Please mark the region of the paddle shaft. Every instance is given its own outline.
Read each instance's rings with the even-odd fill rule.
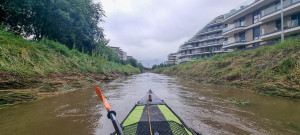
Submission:
[[[124,135],[124,134],[120,125],[116,118],[116,117],[112,110],[109,110],[108,114],[109,112],[109,120],[110,118],[112,122],[117,134],[120,135]]]
[[[100,99],[103,101],[104,105],[107,110],[108,113],[107,116],[110,120],[111,119],[112,122],[117,134],[120,135],[124,135],[124,134],[120,125],[116,118],[116,112],[112,110],[112,109],[109,104],[107,100],[103,95],[99,87],[95,86],[95,90]]]

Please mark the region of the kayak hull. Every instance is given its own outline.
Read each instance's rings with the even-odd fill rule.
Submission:
[[[149,90],[144,98],[138,102],[136,104],[121,124],[123,131],[125,135],[150,135],[150,126],[151,124],[151,130],[153,134],[154,135],[199,135],[199,133],[197,133],[193,130],[188,127],[165,102],[157,97],[152,91],[153,90]],[[149,94],[150,96],[150,100],[148,103],[147,101],[149,98]],[[149,122],[149,116],[150,118],[150,124]]]

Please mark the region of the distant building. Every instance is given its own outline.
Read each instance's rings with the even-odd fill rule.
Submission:
[[[110,46],[111,49],[115,51],[118,55],[120,59],[126,61],[127,59],[127,52],[121,51],[123,50],[119,48],[121,47],[114,47]]]
[[[178,54],[176,53],[172,53],[168,55],[168,62],[167,60],[166,64],[176,64],[178,60],[178,56],[177,58]]]
[[[270,45],[280,41],[281,37],[281,26],[283,25],[283,32],[286,38],[299,38],[300,34],[300,0],[283,0],[283,23],[282,25],[281,18],[281,4],[280,0],[249,0],[245,2],[245,3],[224,15],[223,23],[226,24],[222,34],[225,38],[223,48],[227,49],[238,48],[236,49],[254,48],[258,47],[262,45]]]
[[[127,59],[127,52],[121,51],[120,55],[120,59],[126,61]]]
[[[133,56],[127,56],[127,61],[129,59],[133,59]]]
[[[300,38],[300,0],[283,0],[281,5],[281,1],[277,0],[247,0],[246,2],[234,9],[230,10],[230,12],[217,17],[205,26],[189,40],[180,46],[178,53],[179,64],[180,63],[191,61],[198,59],[213,57],[213,55],[225,53],[235,50],[256,48],[263,45],[271,45],[281,40],[281,34],[283,33],[286,38]],[[281,7],[283,7],[283,19],[281,22]]]
[[[204,27],[196,34],[189,40],[182,45],[181,45],[179,49],[178,54],[179,63],[182,63],[199,59],[208,58],[213,56],[213,55],[225,53],[230,51],[232,50],[223,49],[224,36],[222,36],[222,31],[225,26],[223,22],[224,18],[224,15],[220,15],[222,16],[219,16],[214,19]]]

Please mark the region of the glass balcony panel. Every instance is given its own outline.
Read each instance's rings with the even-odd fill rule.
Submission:
[[[229,45],[228,44],[228,41],[224,41],[223,44],[225,46]]]
[[[241,28],[242,27],[246,26],[246,21],[244,21],[240,23]]]
[[[230,17],[240,11],[244,9],[257,2],[261,0],[249,0],[247,1],[238,7],[234,9],[233,9],[228,13],[224,15],[224,17],[225,19]]]
[[[299,20],[292,20],[287,22],[287,27],[290,28],[296,27],[299,26]]]
[[[263,10],[262,11],[262,17],[263,17],[270,14],[275,12],[281,10],[281,5],[280,3],[275,5],[274,5],[267,8]],[[283,3],[283,8],[285,8],[297,3],[300,2],[300,0],[284,0]]]
[[[291,0],[292,4],[299,2],[300,2],[300,0]]]
[[[276,27],[272,27],[270,28],[262,29],[261,32],[262,35],[265,35],[273,33],[280,31],[282,30],[280,29],[279,29]],[[299,26],[299,20],[290,20],[292,21],[288,21],[286,26],[285,29],[287,29],[297,27]]]

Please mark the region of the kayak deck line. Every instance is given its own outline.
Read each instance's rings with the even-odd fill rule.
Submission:
[[[151,134],[150,130],[150,126],[151,126],[151,130],[153,134],[154,135],[201,135],[192,129],[188,127],[174,111],[162,100],[155,95],[152,90],[149,90],[145,96],[138,102],[136,104],[120,125],[121,125],[122,128],[125,135],[149,135]],[[148,105],[147,101],[150,94],[151,99]],[[148,115],[147,107],[149,107],[149,116]],[[112,135],[117,135],[116,132],[111,134]],[[149,118],[150,116],[151,118],[150,122],[149,123]]]

